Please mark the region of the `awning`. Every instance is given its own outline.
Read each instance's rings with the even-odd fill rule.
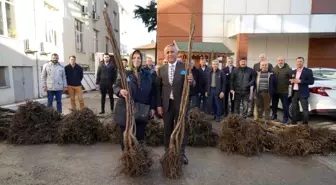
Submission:
[[[210,52],[217,53],[224,53],[226,54],[233,53],[231,50],[222,43],[210,42],[193,42],[193,52],[202,53],[212,53]],[[179,51],[186,52],[188,52],[188,42],[184,42],[174,41],[174,44],[178,47]]]

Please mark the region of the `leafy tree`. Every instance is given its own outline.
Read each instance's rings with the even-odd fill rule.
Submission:
[[[143,6],[136,5],[136,9],[134,11],[135,17],[133,18],[141,19],[142,21],[148,29],[148,32],[155,31],[157,28],[157,3],[155,0],[151,0],[151,2],[145,7],[141,7]]]

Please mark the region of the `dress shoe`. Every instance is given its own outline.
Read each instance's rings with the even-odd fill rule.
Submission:
[[[185,154],[182,154],[182,160],[184,165],[188,165],[188,159]]]

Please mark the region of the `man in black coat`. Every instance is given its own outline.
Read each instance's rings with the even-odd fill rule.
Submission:
[[[110,101],[110,106],[112,114],[113,112],[114,106],[113,89],[113,85],[115,84],[117,76],[117,70],[115,64],[114,66],[115,61],[111,61],[115,59],[113,57],[111,58],[109,54],[105,53],[103,57],[104,59],[100,64],[98,67],[96,80],[96,84],[100,86],[99,87],[101,94],[101,112],[98,114],[104,114],[105,112],[105,106],[106,94],[108,93]]]
[[[231,107],[230,105],[230,111],[232,115],[234,111],[234,104],[233,95],[234,94],[230,93],[230,87],[231,75],[233,71],[235,68],[235,66],[233,66],[233,60],[232,58],[228,58],[227,63],[227,67],[223,68],[223,70],[226,76],[226,85],[224,97],[224,117],[225,117],[229,114],[229,110],[228,105],[230,100]]]
[[[253,97],[253,93],[251,87],[255,85],[255,72],[253,69],[246,66],[247,61],[244,57],[240,59],[239,63],[239,67],[235,68],[232,73],[231,78],[230,87],[231,91],[230,92],[234,94],[234,105],[235,103],[234,112],[236,114],[240,114],[240,106],[242,102],[243,107],[243,111],[242,116],[247,119],[248,110],[248,106],[250,102]]]
[[[207,97],[205,96],[206,92],[207,85],[208,81],[208,77],[211,70],[206,64],[206,60],[205,58],[201,58],[200,62],[199,75],[200,73],[199,86],[200,92],[199,90],[198,97],[197,106],[200,110],[200,108],[203,102],[203,111],[206,112],[207,112],[207,105],[208,107],[207,101]]]
[[[200,71],[193,65],[195,65],[195,61],[193,60],[191,60],[190,64],[191,70],[195,83],[196,83],[195,86],[191,86],[190,89],[189,95],[191,104],[191,107],[197,107],[198,103],[198,95],[200,91],[200,82],[199,84],[200,78]]]

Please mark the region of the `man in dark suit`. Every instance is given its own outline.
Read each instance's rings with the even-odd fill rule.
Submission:
[[[260,54],[259,57],[259,62],[254,64],[253,69],[253,70],[257,72],[257,71],[261,71],[261,62],[266,60],[265,56],[264,54]],[[268,71],[271,72],[273,68],[272,64],[268,63]]]
[[[198,97],[197,107],[200,109],[203,102],[203,111],[206,112],[207,112],[207,105],[208,107],[207,101],[207,97],[205,96],[207,84],[208,81],[207,81],[209,74],[211,70],[206,64],[206,60],[205,58],[201,58],[200,63],[200,69],[199,67],[200,75],[199,86],[200,90],[198,96]]]
[[[234,94],[230,93],[230,86],[231,74],[232,72],[235,68],[235,66],[233,66],[233,60],[232,58],[228,58],[227,63],[227,67],[223,68],[223,70],[226,76],[226,86],[224,96],[224,116],[225,118],[228,114],[229,112],[228,105],[230,100],[231,107],[230,105],[230,111],[232,115],[234,111],[234,104],[233,95]]]
[[[292,120],[292,124],[297,124],[297,114],[300,110],[298,105],[299,101],[300,101],[302,109],[303,109],[303,124],[308,124],[309,115],[308,104],[308,99],[310,95],[309,85],[310,85],[314,84],[314,80],[312,70],[309,69],[304,67],[304,59],[303,57],[299,57],[296,59],[296,63],[297,69],[293,71],[292,78],[290,81],[292,85],[292,116],[293,114]]]
[[[190,66],[193,77],[194,80],[196,84],[195,86],[191,86],[190,89],[189,96],[189,100],[191,103],[190,107],[197,107],[198,97],[198,95],[200,91],[200,72],[195,66],[195,61],[192,59],[190,62]]]
[[[169,148],[170,136],[173,131],[175,123],[178,119],[184,82],[185,77],[186,73],[185,64],[177,61],[178,51],[175,45],[171,44],[166,46],[164,50],[165,57],[168,61],[168,64],[163,66],[159,68],[157,76],[157,96],[158,100],[157,103],[158,115],[163,116],[164,124],[164,141],[166,152]],[[187,142],[187,134],[185,131],[181,150],[181,154],[183,158],[183,163],[188,165],[188,160],[185,154],[185,146]],[[188,77],[189,82],[192,82],[194,86],[195,84],[191,73]]]
[[[218,70],[219,61],[217,60],[213,60],[212,63],[212,70],[209,75],[208,78],[207,95],[209,95],[211,101],[213,116],[214,114],[214,119],[218,122],[222,121],[221,120],[222,110],[222,99],[224,98],[224,94],[226,85],[226,77],[224,73],[224,72],[219,69]]]

